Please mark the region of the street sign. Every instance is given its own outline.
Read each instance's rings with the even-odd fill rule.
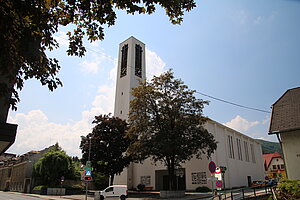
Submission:
[[[222,188],[223,184],[221,180],[217,180],[219,181],[216,181],[216,187],[221,188]]]
[[[91,170],[85,170],[85,177],[90,177],[92,174]]]
[[[221,173],[221,168],[220,167],[216,167],[215,172],[215,173],[219,174],[217,173]]]
[[[85,170],[93,171],[93,168],[91,167],[84,167],[84,171]]]
[[[212,161],[209,163],[209,170],[211,173],[215,173],[216,168],[216,164]]]

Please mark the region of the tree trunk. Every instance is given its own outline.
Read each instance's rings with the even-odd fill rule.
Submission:
[[[6,123],[7,119],[8,113],[10,106],[9,102],[11,97],[11,92],[7,93],[9,94],[1,94],[0,97],[0,122],[5,123]],[[11,88],[13,87],[13,83],[12,85],[5,76],[0,74],[0,84],[6,85],[7,87]]]
[[[167,167],[168,167],[169,183],[169,190],[176,190],[175,183],[175,169],[174,162],[170,161]]]
[[[110,177],[110,186],[113,185],[114,178],[114,174],[111,174]]]

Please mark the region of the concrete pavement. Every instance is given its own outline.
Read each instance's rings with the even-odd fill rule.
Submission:
[[[85,195],[70,195],[56,196],[46,195],[30,194],[18,193],[19,194],[25,195],[47,200],[67,200],[65,199],[74,200],[84,200],[86,199]],[[211,194],[203,193],[189,193],[187,192],[185,197],[181,198],[175,198],[170,200],[189,200],[204,199],[204,198],[209,196]],[[130,197],[126,199],[129,200],[151,200],[160,199],[159,196],[160,195],[150,195],[143,197],[143,194],[139,194],[141,195],[131,195],[134,197]],[[94,196],[89,196],[88,195],[87,200],[94,200]],[[114,198],[109,198],[109,200],[119,200],[118,198],[112,199]],[[14,193],[16,194],[17,192],[6,192],[9,193]]]

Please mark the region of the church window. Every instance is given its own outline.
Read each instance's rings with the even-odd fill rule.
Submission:
[[[230,135],[226,136],[228,137],[228,141],[229,153],[229,158],[235,159],[233,158],[235,158],[234,153],[233,141],[233,137]]]
[[[255,155],[254,148],[253,144],[250,144],[251,155],[252,157],[252,162],[255,163],[256,162],[255,159]]]
[[[135,75],[141,78],[142,78],[142,53],[143,51],[141,46],[137,44],[135,46]]]
[[[121,71],[120,76],[121,78],[125,76],[126,76],[127,72],[127,62],[128,48],[128,44],[126,44],[122,47],[121,54]]]
[[[122,114],[122,110],[121,109],[120,114]]]
[[[249,158],[248,143],[245,141],[244,142],[245,156],[246,161],[249,162],[250,161]]]
[[[242,155],[241,144],[240,139],[237,138],[236,141],[237,139],[237,148],[238,152],[237,150],[238,154],[238,159],[241,160],[242,160]]]

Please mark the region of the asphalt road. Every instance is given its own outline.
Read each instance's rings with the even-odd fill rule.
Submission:
[[[27,196],[20,194],[14,194],[5,192],[1,192],[0,190],[0,200],[41,200],[40,198],[36,197]]]

